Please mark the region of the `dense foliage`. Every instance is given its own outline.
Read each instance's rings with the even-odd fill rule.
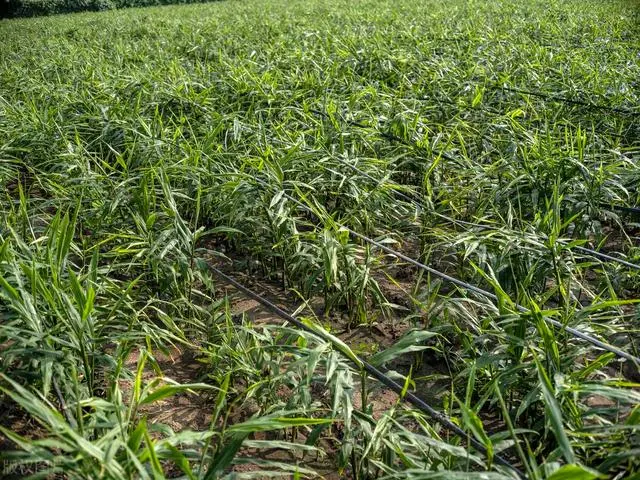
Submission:
[[[585,245],[640,264],[638,218],[615,209],[640,205],[640,25],[636,1],[507,0],[414,1],[256,0],[12,20],[0,22],[0,355],[0,461],[10,475],[27,472],[71,478],[235,478],[281,476],[312,477],[332,471],[353,478],[515,478],[514,472],[493,462],[499,453],[533,479],[637,478],[640,473],[640,397],[638,367],[548,324],[553,319],[638,356],[640,274],[637,269],[599,260],[575,247]],[[238,309],[237,300],[210,271],[222,267],[261,292],[280,292],[277,301],[345,342],[327,341]],[[380,408],[380,387],[348,359],[354,352],[387,369],[409,390],[426,399],[487,448],[486,456],[395,397]],[[348,234],[341,223],[443,271],[496,293],[497,302],[446,283]],[[175,378],[163,355],[189,351],[198,367]],[[203,415],[200,422],[185,413],[173,424],[158,414],[173,407]]]
[[[120,8],[193,3],[203,3],[210,0],[2,0],[0,3],[0,18],[7,17],[30,17],[88,11],[100,11]]]

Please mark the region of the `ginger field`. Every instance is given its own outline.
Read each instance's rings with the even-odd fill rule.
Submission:
[[[348,478],[358,480],[496,479],[569,480],[640,478],[640,3],[636,0],[421,0],[247,0],[141,8],[0,21],[0,478],[151,479]]]

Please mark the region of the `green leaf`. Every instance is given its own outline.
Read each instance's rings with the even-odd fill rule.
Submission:
[[[368,360],[373,366],[380,366],[394,359],[407,353],[421,351],[431,347],[420,344],[437,335],[436,333],[418,330],[413,330],[403,336],[400,340],[390,347],[372,356]]]
[[[17,290],[10,285],[2,275],[0,275],[0,287],[1,287],[8,292],[11,297],[15,300],[19,300],[20,296]]]
[[[253,419],[231,426],[228,430],[229,432],[246,433],[275,430],[292,427],[324,424],[333,423],[332,419],[301,417],[281,417],[266,416]]]
[[[563,466],[548,477],[547,480],[592,480],[600,478],[606,478],[608,477],[595,470],[576,464],[568,464]]]
[[[363,364],[359,357],[352,351],[350,347],[337,337],[332,335],[321,326],[308,319],[302,319],[301,321],[317,333],[320,337],[329,342],[338,350],[355,364],[360,370],[363,366]]]
[[[174,446],[169,444],[165,446],[168,450],[168,453],[163,454],[162,457],[164,459],[168,459],[174,462],[177,467],[186,475],[189,480],[196,480],[196,477],[193,472],[190,465],[189,461],[185,455],[179,450]]]
[[[186,391],[200,389],[216,389],[213,386],[201,383],[196,383],[192,384],[170,385],[164,385],[156,389],[152,392],[145,396],[139,401],[140,405],[145,405]]]
[[[565,459],[570,464],[575,463],[575,456],[568,437],[564,428],[562,410],[554,395],[553,387],[547,373],[535,355],[534,358],[543,395],[543,398],[549,418],[553,432]]]
[[[476,86],[476,93],[472,101],[472,107],[474,107],[474,108],[479,105],[482,101],[484,91],[482,87],[478,86]]]
[[[456,398],[460,407],[462,413],[464,424],[472,433],[477,440],[484,445],[487,451],[487,458],[489,466],[492,464],[494,455],[494,450],[492,441],[486,433],[483,424],[481,420],[473,410]]]
[[[129,436],[127,443],[128,448],[133,452],[137,453],[142,443],[147,427],[146,419],[143,418]]]
[[[146,447],[145,453],[149,453],[148,454],[153,475],[155,480],[160,480],[165,478],[161,465],[155,451],[154,441],[150,438],[148,430],[145,427],[144,432],[144,437],[147,448]]]
[[[223,471],[230,465],[249,433],[250,432],[237,432],[230,436],[232,437],[218,450],[218,452],[209,465],[204,480],[212,480],[218,478]]]
[[[640,404],[639,404],[634,407],[632,411],[629,415],[625,423],[628,425],[640,425]]]

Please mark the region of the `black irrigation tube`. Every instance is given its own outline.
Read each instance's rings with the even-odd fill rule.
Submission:
[[[574,49],[592,49],[596,50],[601,49],[603,50],[608,48],[635,49],[639,48],[639,44],[634,42],[617,41],[606,43],[574,43],[560,44],[537,42],[532,38],[530,42],[511,42],[507,39],[494,39],[493,43],[505,43],[511,45],[526,45],[545,48],[552,47],[566,50],[567,48]]]
[[[498,297],[494,294],[474,285],[451,276],[434,268],[428,266],[389,247],[338,222],[335,222],[336,225],[348,232],[355,237],[417,267],[465,290],[472,292],[498,303]],[[614,354],[620,358],[625,358],[637,366],[640,366],[640,358],[632,355],[618,348],[601,341],[572,327],[570,327],[554,319],[543,317],[544,321],[556,327],[569,333],[573,336],[586,341],[597,347]],[[310,214],[315,215],[312,209],[300,201],[283,191],[283,196],[299,206]],[[529,309],[517,303],[514,303],[515,308],[522,313],[531,313]],[[257,177],[253,179],[263,186],[269,188],[268,184]]]
[[[424,97],[403,97],[402,101],[423,102],[433,102],[450,105],[457,107],[459,112],[463,110],[467,112],[478,111],[498,116],[506,116],[503,111],[483,105],[482,104],[474,107],[461,109],[459,104],[454,100],[444,99],[440,97],[436,97],[435,95],[424,94]],[[624,138],[625,134],[616,133],[608,131],[600,131],[592,130],[599,135],[620,138]],[[556,126],[572,127],[575,126],[568,122],[563,123],[555,122]],[[534,122],[542,122],[539,120],[531,120],[532,124]]]
[[[595,251],[584,247],[576,246],[571,248],[573,248],[582,252],[586,254],[600,258],[604,260],[618,263],[625,266],[629,268],[636,269],[640,270],[640,265],[632,263],[622,259],[600,252]]]
[[[581,106],[590,109],[607,111],[625,115],[640,116],[640,110],[634,110],[626,108],[612,107],[588,102],[556,95],[551,93],[528,90],[512,87],[496,85],[497,86],[487,86],[487,88],[494,90],[500,90],[528,95],[559,102]]]
[[[570,247],[572,248],[601,259],[621,264],[630,268],[640,270],[640,265],[629,262],[623,259],[619,258],[600,252],[587,248],[579,246]],[[479,228],[484,230],[492,228],[492,226],[458,220],[436,212],[429,212],[450,222],[471,227]],[[384,183],[355,166],[335,156],[336,160],[360,174],[380,185]],[[424,204],[397,190],[391,190],[400,198],[411,203],[424,211],[429,211],[425,208]],[[386,183],[393,186],[401,186],[401,185],[388,182]],[[558,240],[559,243],[566,245],[566,241]]]
[[[479,45],[490,44],[504,44],[521,46],[525,45],[530,46],[547,48],[551,47],[566,50],[567,48],[574,49],[594,49],[594,50],[615,48],[626,49],[636,49],[640,48],[640,43],[635,41],[613,40],[608,42],[592,43],[586,43],[568,42],[564,44],[539,42],[537,39],[531,37],[527,40],[515,41],[503,38],[481,38],[459,35],[460,36],[440,37],[429,37],[429,41],[441,43],[474,43]]]
[[[603,253],[583,247],[576,246],[575,249],[604,260],[615,262],[630,268],[640,270],[640,265]],[[407,144],[405,140],[395,135],[379,131],[373,127],[367,126],[358,122],[346,121],[351,125],[361,128],[368,129],[374,129],[381,135],[389,139]],[[440,217],[449,221],[463,225],[485,229],[492,227],[488,226],[454,219],[436,212],[431,212]],[[381,181],[352,165],[347,162],[335,157],[338,161],[380,185]],[[423,204],[417,200],[397,190],[393,190],[396,195],[401,198],[412,203],[417,207],[426,210]],[[640,208],[623,207],[612,205],[606,205],[608,207],[630,213],[640,214]],[[432,150],[435,154],[451,160],[456,160],[451,157],[445,155],[437,150]],[[329,118],[326,113],[313,109],[309,110],[326,118]]]
[[[610,204],[602,204],[601,206],[606,208],[610,208],[621,212],[629,214],[640,215],[640,207],[629,207]]]
[[[410,392],[406,392],[403,397],[403,386],[397,383],[383,372],[354,354],[355,358],[361,363],[353,362],[381,383],[392,390],[400,396],[402,400],[409,403],[439,423],[447,430],[466,441],[483,454],[487,455],[487,448],[468,434],[443,414],[432,407],[420,398]],[[312,334],[329,343],[334,344],[332,339],[306,325],[270,301],[251,290],[213,266],[208,266],[216,275],[248,297],[258,302],[270,311],[293,325],[298,329]],[[499,455],[494,455],[494,462],[508,468],[520,478],[526,478],[523,472]]]

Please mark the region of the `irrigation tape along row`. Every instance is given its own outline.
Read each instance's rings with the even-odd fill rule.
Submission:
[[[403,100],[417,102],[433,102],[451,105],[458,108],[458,111],[477,111],[501,117],[505,116],[505,112],[498,109],[487,106],[481,103],[473,107],[462,108],[460,104],[455,100],[448,99],[432,95],[431,98],[426,97],[405,97],[401,99]],[[600,134],[613,137],[624,138],[625,134],[610,132],[612,131],[602,132],[601,130]],[[555,122],[556,127],[557,126],[573,127],[574,125],[567,123]],[[541,122],[541,120],[529,120],[532,122]]]
[[[403,393],[404,387],[396,382],[379,369],[354,355],[358,362],[352,362],[358,367],[400,396],[402,400],[409,403],[442,425],[445,429],[458,436],[486,456],[487,451],[484,445],[473,438],[443,414],[432,407],[421,399],[410,392]],[[216,275],[248,297],[258,302],[270,311],[299,329],[310,333],[329,343],[334,344],[333,339],[301,322],[292,315],[258,294],[243,285],[213,266],[208,266]],[[494,461],[502,466],[509,468],[520,478],[525,478],[525,475],[508,461],[499,455],[494,455]]]
[[[576,246],[571,247],[571,248],[592,256],[608,261],[615,262],[633,269],[640,269],[640,265],[632,263],[622,259],[584,247]],[[386,184],[392,186],[401,187],[401,185],[389,181],[379,180],[351,164],[335,156],[336,160],[360,174],[380,185]],[[484,230],[494,228],[488,225],[458,220],[434,211],[429,212],[452,223],[459,224],[471,228],[479,228]],[[397,190],[393,189],[395,195],[411,203],[418,208],[424,211],[428,211],[424,204]],[[561,240],[557,240],[560,244],[567,245],[567,243]],[[514,231],[512,233],[518,233]]]
[[[640,265],[629,262],[625,260],[584,247],[571,247],[582,252],[606,261],[615,262],[630,268],[640,270]],[[493,228],[491,226],[454,219],[445,215],[435,212],[430,212],[450,222],[470,227],[485,229]],[[357,122],[346,121],[351,125],[359,128],[374,129],[382,136],[400,142],[407,144],[403,139],[394,135],[381,132],[376,129]],[[379,180],[358,168],[335,156],[336,160],[360,174],[380,185],[385,182]],[[424,211],[428,210],[421,202],[401,192],[394,189],[393,191],[395,195],[413,204]],[[633,213],[640,214],[640,208],[611,206],[608,207],[620,210],[629,213]],[[434,150],[433,153],[454,161],[454,159],[439,151]],[[312,112],[327,118],[329,117],[326,113],[316,110],[311,110]],[[402,186],[388,180],[387,184],[393,186]],[[566,243],[559,240],[559,243],[566,245]]]
[[[589,110],[596,110],[605,111],[622,115],[635,116],[640,116],[640,110],[631,108],[619,107],[614,107],[594,103],[582,100],[570,98],[547,92],[522,89],[515,87],[511,87],[503,85],[487,85],[476,81],[475,86],[482,86],[490,90],[507,92],[533,96],[546,100],[577,106],[583,107]],[[436,101],[458,106],[454,101],[437,97]],[[493,113],[499,113],[497,110],[486,107],[481,107],[478,109]],[[430,100],[425,98],[414,98],[411,100],[422,101]],[[471,85],[475,83],[472,80]]]
[[[527,41],[519,41],[509,38],[484,38],[479,40],[468,36],[461,35],[456,37],[452,36],[446,37],[428,37],[428,39],[437,45],[443,43],[473,43],[473,42],[485,44],[493,43],[496,44],[506,44],[512,46],[530,46],[548,48],[556,48],[565,50],[569,49],[593,49],[595,50],[609,48],[621,48],[635,49],[640,47],[640,43],[636,41],[614,40],[598,43],[569,43],[565,44],[551,43],[541,43],[532,38]]]
[[[417,267],[427,272],[461,288],[496,302],[499,300],[496,295],[481,288],[458,279],[438,270],[428,266],[389,247],[369,237],[357,232],[343,224],[336,222],[335,224],[357,238]],[[601,341],[572,327],[567,326],[560,322],[551,318],[543,317],[544,321],[556,327],[569,333],[573,336],[586,341],[597,347],[609,352],[614,353],[617,357],[627,359],[637,366],[640,366],[640,358],[634,356],[616,347]],[[303,203],[285,192],[283,192],[283,196],[299,206],[310,214],[315,216],[313,210]],[[519,304],[514,303],[516,309],[522,313],[531,313],[531,310]],[[269,189],[269,184],[258,178],[253,179],[263,186]]]
[[[586,254],[608,261],[618,263],[622,265],[632,269],[636,269],[640,270],[640,265],[632,263],[620,258],[616,257],[600,252],[595,251],[584,247],[578,246],[574,246],[570,248],[572,248]],[[559,241],[563,244],[564,242]]]
[[[630,207],[615,205],[602,205],[602,206],[616,210],[617,210],[624,213],[636,215],[640,215],[640,207]]]
[[[544,99],[563,103],[581,106],[590,109],[606,111],[619,114],[635,116],[640,114],[640,110],[627,108],[616,107],[612,107],[605,105],[596,104],[585,101],[560,96],[545,92],[528,90],[512,87],[502,86],[496,85],[498,86],[488,86],[488,88],[495,90],[501,90],[514,93],[518,93],[533,96]]]

